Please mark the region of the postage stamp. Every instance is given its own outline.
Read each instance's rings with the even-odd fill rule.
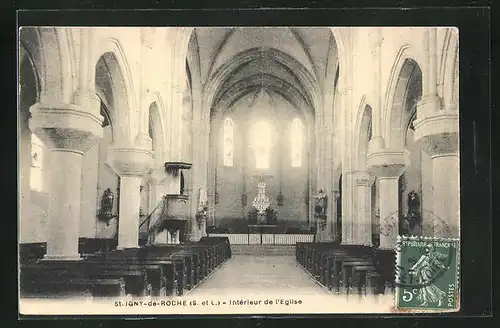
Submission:
[[[459,269],[459,239],[451,238],[413,237],[398,236],[396,247],[396,308],[402,310],[417,310],[458,311],[460,306]]]

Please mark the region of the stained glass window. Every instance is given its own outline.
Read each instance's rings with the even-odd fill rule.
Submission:
[[[302,164],[302,151],[303,129],[300,119],[297,118],[292,121],[291,136],[291,163],[292,167],[300,167]]]
[[[233,122],[230,118],[226,118],[224,122],[224,127],[223,131],[224,137],[224,144],[223,148],[224,152],[224,166],[227,166],[232,167],[233,165],[234,139],[234,131]]]

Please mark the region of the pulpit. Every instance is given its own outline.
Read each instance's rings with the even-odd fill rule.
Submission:
[[[169,188],[169,192],[164,196],[163,203],[163,209],[157,225],[157,231],[161,232],[165,229],[168,233],[166,242],[176,244],[180,243],[186,233],[190,210],[189,208],[188,195],[184,194],[185,187],[183,185],[182,170],[186,170],[190,169],[192,165],[190,163],[178,162],[167,162],[165,165],[165,170],[170,179]]]

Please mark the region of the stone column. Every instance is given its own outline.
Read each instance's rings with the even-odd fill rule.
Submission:
[[[355,207],[354,196],[356,181],[356,172],[354,171],[343,173],[342,186],[342,239],[341,244],[354,244],[355,226],[355,219],[356,211]]]
[[[355,228],[355,239],[354,243],[357,244],[371,246],[372,244],[371,217],[372,213],[371,194],[371,189],[375,179],[367,172],[361,171],[356,174],[356,186],[357,208]]]
[[[50,198],[48,218],[48,227],[47,250],[44,260],[79,260],[78,246],[80,219],[82,158],[84,153],[97,143],[102,136],[102,125],[103,117],[97,113],[89,112],[74,104],[56,105],[37,103],[30,108],[31,116],[29,124],[31,131],[44,141],[50,150],[49,156],[50,164]]]
[[[332,222],[330,222],[330,230],[329,232],[332,237],[333,241],[340,241],[338,237],[339,237],[339,233],[337,225],[337,218],[338,214],[337,203],[340,193],[338,190],[333,190],[332,193],[331,202],[333,203],[331,209],[332,209],[331,213],[331,217],[328,219]]]
[[[426,29],[426,46],[427,54],[424,58],[423,73],[423,95],[417,106],[417,117],[414,123],[415,130],[414,135],[415,142],[420,144],[423,150],[431,156],[433,171],[432,175],[433,189],[433,220],[432,235],[439,237],[459,237],[459,230],[460,216],[459,209],[460,205],[459,186],[459,157],[458,153],[459,145],[459,113],[452,103],[450,108],[445,108],[438,94],[437,83],[438,79],[437,72],[438,61],[437,44],[437,28]]]
[[[114,146],[109,148],[108,157],[108,163],[120,177],[120,198],[119,215],[118,238],[118,248],[127,248],[138,247],[139,229],[140,191],[140,187],[143,176],[149,171],[152,165],[152,152],[148,149],[120,147]]]
[[[458,111],[454,110],[440,111],[423,113],[417,112],[418,118],[415,122],[415,131],[414,135],[415,141],[421,144],[423,149],[431,156],[433,171],[432,175],[433,191],[433,235],[439,237],[459,237],[460,214],[459,175],[459,168]]]
[[[382,117],[383,107],[382,101],[385,87],[382,81],[383,64],[382,63],[382,46],[383,44],[382,27],[376,27],[372,42],[375,67],[373,76],[374,80],[373,87],[373,94],[378,96],[376,96],[372,105],[372,137],[368,146],[368,153],[372,149],[379,149],[384,148],[384,141],[382,135]]]
[[[201,237],[206,236],[206,220],[199,228],[196,219],[196,215],[199,204],[199,195],[201,188],[206,190],[207,182],[207,175],[206,175],[208,163],[208,152],[209,144],[208,140],[209,138],[208,133],[204,132],[207,130],[206,126],[208,123],[198,117],[201,115],[197,110],[196,117],[192,123],[192,157],[193,161],[191,186],[193,191],[192,196],[190,212],[191,214],[191,230],[188,238],[192,241],[199,241]]]
[[[379,194],[380,226],[380,248],[385,249],[392,249],[396,245],[396,241],[399,231],[399,178],[404,171],[408,158],[406,151],[384,149],[377,152],[368,154],[367,161],[370,173],[377,177],[379,182]]]
[[[325,229],[323,232],[322,240],[326,242],[330,242],[334,240],[334,235],[332,234],[334,215],[336,215],[336,205],[332,190],[333,186],[333,165],[334,167],[333,158],[333,127],[331,127],[331,122],[324,127],[325,136],[324,137],[325,142],[324,149],[324,159],[323,163],[324,177],[326,181],[324,184],[323,189],[327,196],[327,210],[326,208],[327,217]]]

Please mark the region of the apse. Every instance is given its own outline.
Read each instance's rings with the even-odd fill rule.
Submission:
[[[210,151],[214,169],[213,179],[210,184],[216,197],[215,202],[215,213],[212,225],[239,232],[246,227],[254,207],[252,202],[257,197],[258,183],[264,183],[266,195],[269,199],[269,208],[276,212],[278,221],[289,227],[299,228],[307,226],[308,220],[308,169],[306,129],[304,115],[279,93],[261,89],[243,96],[225,111],[213,117],[211,124],[212,138]]]

